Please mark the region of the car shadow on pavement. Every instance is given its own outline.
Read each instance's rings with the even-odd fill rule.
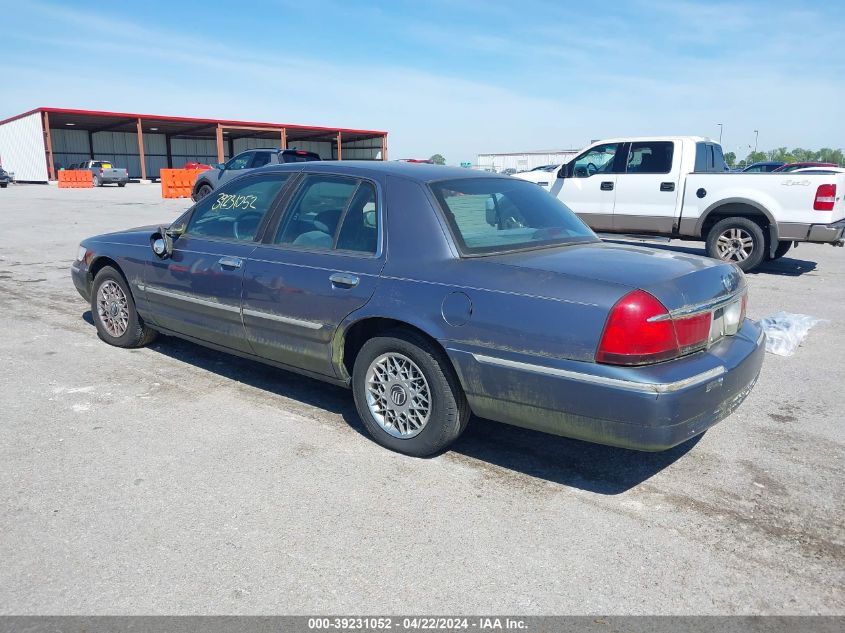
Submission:
[[[447,458],[452,454],[459,459],[470,458],[479,462],[481,469],[498,468],[545,481],[607,495],[620,494],[648,479],[680,458],[696,444],[698,437],[670,450],[658,453],[636,452],[537,432],[473,416],[466,431],[453,446],[443,453]],[[173,359],[266,392],[339,415],[349,427],[368,441],[372,441],[356,410],[350,390],[291,372],[215,350],[173,336],[161,336],[147,348]],[[92,312],[88,311],[81,315],[84,321],[93,326]]]
[[[605,495],[620,494],[647,480],[683,456],[697,444],[701,435],[666,451],[651,453],[629,450],[566,438],[473,417],[465,433],[452,447],[451,451],[483,462],[546,481]]]
[[[785,256],[779,259],[763,262],[754,270],[747,273],[753,275],[762,274],[797,277],[815,270],[817,266],[816,262],[794,258],[789,256]],[[666,243],[634,240],[606,239],[602,240],[609,243],[629,245],[637,245],[652,248],[707,257],[703,247],[684,246]],[[795,252],[791,249],[790,253]]]

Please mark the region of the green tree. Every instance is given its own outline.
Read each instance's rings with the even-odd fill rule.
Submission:
[[[431,156],[430,159],[433,163],[440,165],[445,165],[446,161],[446,160],[442,155],[438,153]]]
[[[843,151],[841,149],[821,148],[816,154],[815,160],[822,162],[828,162],[835,163],[839,165],[845,165],[845,155],[843,155]]]
[[[770,160],[769,156],[772,152],[768,154],[764,152],[759,151],[749,153],[746,159],[746,163],[749,164]]]
[[[734,166],[736,162],[736,154],[733,152],[729,152],[724,155],[724,157],[726,162],[728,166],[733,167],[735,167]]]

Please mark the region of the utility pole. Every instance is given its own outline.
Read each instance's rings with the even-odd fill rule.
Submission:
[[[719,136],[719,143],[721,146],[722,140],[723,124],[719,123],[717,124],[720,129]]]
[[[755,154],[757,152],[758,144],[758,139],[759,131],[755,129],[754,131],[755,135],[755,141],[754,150]]]

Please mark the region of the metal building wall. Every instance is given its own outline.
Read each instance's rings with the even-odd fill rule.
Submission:
[[[357,141],[342,141],[342,158],[345,160],[380,160],[382,147],[380,138],[376,139],[368,139]]]
[[[578,154],[579,150],[563,150],[559,151],[514,153],[500,154],[478,154],[478,166],[500,172],[506,169],[514,169],[518,171],[527,171],[536,167],[552,164],[563,164]]]
[[[186,138],[173,137],[171,141],[172,163],[174,168],[182,168],[186,162],[197,162],[205,164],[212,164],[217,162],[217,148],[215,139]],[[228,144],[224,142],[224,159],[228,159]]]
[[[40,113],[35,113],[0,125],[0,164],[6,170],[13,173],[17,181],[47,182],[49,177],[46,159],[46,153],[45,142]]]

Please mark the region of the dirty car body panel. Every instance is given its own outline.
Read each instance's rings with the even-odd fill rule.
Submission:
[[[632,366],[597,363],[597,351],[610,314],[619,301],[639,288],[655,298],[673,315],[724,305],[746,293],[745,278],[736,266],[700,257],[640,247],[604,244],[578,220],[571,233],[541,230],[532,235],[542,243],[499,248],[482,245],[473,253],[456,233],[454,213],[443,206],[443,191],[470,178],[484,186],[495,181],[549,195],[527,182],[447,167],[390,163],[328,162],[266,167],[252,173],[285,180],[251,239],[202,238],[191,234],[190,219],[207,200],[200,201],[171,227],[188,231],[176,237],[172,259],[161,260],[151,251],[149,227],[86,239],[71,273],[77,288],[88,299],[94,274],[103,261],[114,261],[129,282],[140,315],[155,329],[335,383],[349,386],[351,369],[346,336],[362,323],[380,321],[411,328],[435,341],[448,359],[474,413],[482,417],[565,436],[640,450],[664,450],[703,432],[738,407],[755,383],[763,361],[764,337],[758,324],[746,319],[734,334],[714,337],[705,348],[661,362]],[[330,193],[305,210],[298,201],[309,180],[322,178],[336,188],[350,181],[351,201],[365,189],[373,193],[365,207],[368,249],[327,248],[320,241],[323,228],[341,245],[343,227],[326,227],[338,213]],[[494,197],[477,236],[496,224],[503,235],[522,234]],[[296,222],[314,222],[307,241],[285,243],[285,228]],[[456,193],[450,200],[459,208],[477,204],[473,194]],[[227,257],[239,264],[225,273],[214,268]],[[244,184],[241,177],[219,188],[220,196]]]

